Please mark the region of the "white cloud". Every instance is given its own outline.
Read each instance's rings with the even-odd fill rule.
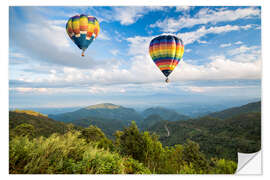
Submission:
[[[233,61],[246,62],[253,62],[259,60],[257,59],[261,59],[261,50],[260,46],[250,46],[248,47],[244,45],[243,45],[239,47],[231,50],[230,49],[227,54],[233,57],[231,58]]]
[[[238,89],[255,88],[257,88],[257,86],[184,86],[180,88],[184,89],[183,90],[196,93],[205,93],[221,91],[229,91],[231,89],[233,90]]]
[[[260,47],[256,46],[252,46],[248,47],[244,45],[241,46],[237,48],[235,48],[229,51],[228,53],[231,55],[235,55],[243,53],[246,53],[251,51],[256,50]]]
[[[91,86],[93,87],[89,87],[89,93],[94,94],[100,94],[111,93],[109,94],[116,93],[125,93],[126,91],[125,89],[120,86],[121,87],[113,86]]]
[[[178,68],[176,68],[174,74],[173,72],[171,78],[174,78],[178,80],[214,80],[237,79],[260,79],[261,77],[261,60],[260,60],[253,62],[237,62],[227,59],[216,59],[209,63],[204,65],[194,65],[188,64],[183,61],[180,63]]]
[[[186,12],[184,11],[189,11],[189,10],[194,8],[191,6],[176,6],[176,12],[184,12],[182,11]]]
[[[106,31],[105,31],[101,29],[99,34],[97,38],[101,40],[111,40],[111,38]]]
[[[153,36],[144,37],[142,36],[137,36],[133,37],[127,38],[127,41],[130,43],[129,48],[129,54],[132,55],[136,55],[140,54],[144,55],[148,53],[149,45],[153,37]]]
[[[195,31],[188,32],[182,33],[178,33],[177,36],[181,38],[183,40],[184,44],[185,45],[190,44],[198,40],[200,40],[200,38],[208,34],[217,34],[229,32],[233,31],[246,30],[248,29],[246,28],[250,28],[253,27],[249,25],[241,26],[233,25],[235,26],[230,25],[227,25],[223,26],[214,26],[207,29],[205,26],[203,26]]]
[[[20,87],[16,88],[10,88],[10,90],[14,90],[18,92],[19,93],[44,93],[48,92],[48,89],[46,88],[34,88],[28,87],[30,88],[26,87]]]
[[[225,47],[229,47],[233,44],[230,43],[226,43],[228,44],[221,44],[220,47],[224,48]]]
[[[194,25],[211,23],[215,24],[219,22],[225,22],[234,21],[240,19],[246,19],[260,16],[260,9],[253,7],[249,7],[247,8],[239,8],[235,10],[231,10],[225,9],[223,8],[215,11],[207,8],[201,9],[194,17],[186,16],[180,16],[176,19],[172,18],[168,18],[162,21],[158,21],[155,23],[150,25],[151,28],[157,27],[161,29],[162,31],[167,32],[176,32],[183,28],[188,27],[193,27]]]
[[[36,24],[36,23],[27,24],[26,27],[28,30],[28,34],[27,32],[26,37],[29,33],[29,36],[28,37],[32,39],[33,43],[38,42],[34,40],[34,36],[36,39],[37,40],[42,40],[53,45],[54,46],[58,48],[66,48],[70,47],[70,43],[68,38],[65,32],[66,32],[66,30],[63,26],[55,25],[54,21],[53,20],[49,21],[45,21],[45,20],[40,23]],[[41,25],[43,26],[41,29]]]
[[[141,18],[146,14],[151,11],[158,10],[159,10],[163,9],[163,7],[153,6],[154,7],[148,6],[137,6],[139,7],[133,6],[134,7],[130,6],[131,7],[114,7],[110,18],[112,18],[112,19],[120,22],[120,24],[125,25],[129,25],[134,23],[139,19]]]
[[[198,43],[203,44],[207,44],[207,41],[203,40],[197,40]]]

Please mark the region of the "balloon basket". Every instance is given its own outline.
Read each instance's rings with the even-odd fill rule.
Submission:
[[[168,83],[169,83],[169,78],[166,78],[165,82]]]

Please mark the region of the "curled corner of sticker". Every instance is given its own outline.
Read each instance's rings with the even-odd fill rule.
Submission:
[[[237,169],[235,173],[235,174],[244,175],[261,175],[262,173],[261,156],[261,149],[260,151],[253,153],[239,153],[238,151],[238,164]]]

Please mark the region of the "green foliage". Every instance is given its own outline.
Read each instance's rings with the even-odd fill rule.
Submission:
[[[22,123],[24,124],[21,124],[17,126],[11,130],[10,131],[10,138],[12,138],[16,136],[29,136],[27,137],[31,138],[35,137],[36,132],[34,126],[30,124]]]
[[[91,126],[89,125],[93,125],[99,127],[104,133],[108,138],[112,139],[113,137],[114,132],[117,130],[122,130],[124,127],[125,122],[124,124],[122,121],[114,119],[109,119],[93,117],[87,117],[89,118],[77,119],[70,122],[76,125],[82,127],[86,127],[84,128]]]
[[[95,126],[92,125],[87,128],[84,128],[81,132],[81,137],[83,137],[87,142],[94,141],[98,141],[104,138],[105,138],[105,134],[101,131],[101,129]]]
[[[136,160],[135,160],[132,158],[128,158],[124,161],[124,165],[126,174],[151,174],[151,171],[147,168],[141,163],[140,163]]]
[[[113,145],[112,141],[106,138],[105,134],[103,133],[101,129],[95,126],[92,125],[87,128],[82,129],[80,137],[85,139],[87,143],[92,142],[92,143],[94,142],[95,146],[96,144],[98,148],[110,149],[111,151],[114,148]]]
[[[213,168],[210,173],[217,174],[234,174],[237,168],[237,163],[236,163],[233,161],[222,159],[212,159],[212,161],[213,165],[214,163]]]
[[[120,153],[120,154],[128,156],[130,156],[135,159],[142,163],[147,167],[153,171],[156,167],[157,168],[160,156],[162,149],[162,144],[158,141],[158,137],[157,136],[153,134],[149,134],[148,132],[139,132],[137,126],[134,121],[133,121],[131,125],[123,131],[116,141],[118,141],[119,145],[118,149]]]
[[[86,142],[83,138],[79,138],[80,134],[79,132],[70,132],[63,135],[54,134],[47,138],[41,137],[31,140],[27,137],[20,136],[15,138],[10,141],[9,156],[10,159],[9,164],[9,170],[11,174],[53,174],[111,174],[134,173],[149,173],[150,171],[137,161],[121,157],[119,154],[110,152],[106,150],[100,149]]]
[[[183,160],[189,164],[191,165],[191,163],[193,167],[196,171],[197,172],[207,172],[208,168],[209,170],[209,165],[203,153],[201,153],[199,149],[200,149],[199,144],[196,143],[192,141],[188,140],[183,146],[184,147],[183,152]]]

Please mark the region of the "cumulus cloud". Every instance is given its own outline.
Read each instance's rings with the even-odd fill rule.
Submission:
[[[234,21],[240,19],[247,19],[260,16],[260,9],[258,8],[253,7],[250,7],[246,8],[239,8],[235,10],[230,10],[222,8],[220,9],[215,10],[207,8],[205,8],[201,9],[198,13],[193,16],[195,17],[185,16],[180,16],[177,18],[168,18],[162,21],[160,20],[155,23],[149,26],[153,28],[157,27],[161,29],[162,31],[167,32],[176,32],[183,28],[188,27],[192,27],[195,25],[213,23],[211,24],[215,24],[219,22],[225,22]]]

